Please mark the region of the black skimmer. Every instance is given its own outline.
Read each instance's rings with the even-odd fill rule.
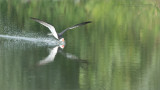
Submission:
[[[63,37],[62,36],[64,33],[65,32],[71,29],[73,29],[86,24],[91,23],[91,21],[83,22],[72,26],[68,28],[67,28],[61,32],[57,34],[56,30],[55,29],[53,25],[52,27],[52,25],[45,22],[41,20],[34,18],[31,17],[31,19],[47,27],[47,29],[48,27],[51,32],[52,33],[47,35],[53,35],[55,38],[56,39],[63,42],[65,41]]]

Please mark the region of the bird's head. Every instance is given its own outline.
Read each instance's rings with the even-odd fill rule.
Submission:
[[[65,45],[65,41],[64,38],[62,38],[58,41],[61,41],[63,45],[61,45],[59,46],[63,49]]]
[[[61,38],[60,41],[65,42],[64,38]]]

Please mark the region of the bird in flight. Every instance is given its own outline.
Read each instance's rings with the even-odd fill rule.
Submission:
[[[34,18],[31,17],[31,19],[47,27],[51,32],[52,33],[47,35],[53,35],[57,40],[62,41],[64,42],[64,38],[62,36],[64,33],[65,32],[71,29],[77,28],[77,27],[88,24],[89,23],[91,23],[91,21],[84,22],[74,25],[63,30],[62,32],[58,33],[56,31],[54,27],[53,25],[52,27],[52,25],[45,22],[41,20]]]

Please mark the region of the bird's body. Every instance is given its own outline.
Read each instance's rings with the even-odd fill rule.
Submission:
[[[64,38],[62,36],[64,33],[65,32],[71,29],[73,29],[86,24],[91,23],[91,21],[83,22],[79,24],[77,24],[68,28],[67,28],[61,32],[59,33],[57,33],[54,27],[54,26],[51,25],[41,20],[34,18],[30,18],[33,20],[47,27],[47,29],[48,27],[51,32],[52,33],[48,35],[53,35],[55,38],[56,39],[60,41],[64,42]]]

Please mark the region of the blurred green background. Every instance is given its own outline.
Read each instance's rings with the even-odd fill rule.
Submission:
[[[30,17],[38,18],[55,26],[57,32],[60,32],[64,29],[75,24],[85,21],[92,21],[92,23],[69,31],[64,34],[64,37],[66,41],[66,46],[63,51],[72,53],[76,55],[81,59],[87,60],[88,64],[79,63],[72,61],[65,61],[65,58],[58,54],[54,62],[42,68],[32,70],[28,70],[34,63],[47,55],[46,47],[42,47],[30,46],[31,48],[24,46],[19,45],[18,47],[5,46],[5,40],[1,40],[0,55],[0,85],[3,90],[159,90],[160,76],[159,70],[160,64],[160,1],[156,0],[0,0],[0,34],[15,34],[15,32],[27,34],[28,33],[40,33],[41,36],[45,36],[49,32],[46,28],[30,19]],[[23,46],[23,49],[19,48]]]

